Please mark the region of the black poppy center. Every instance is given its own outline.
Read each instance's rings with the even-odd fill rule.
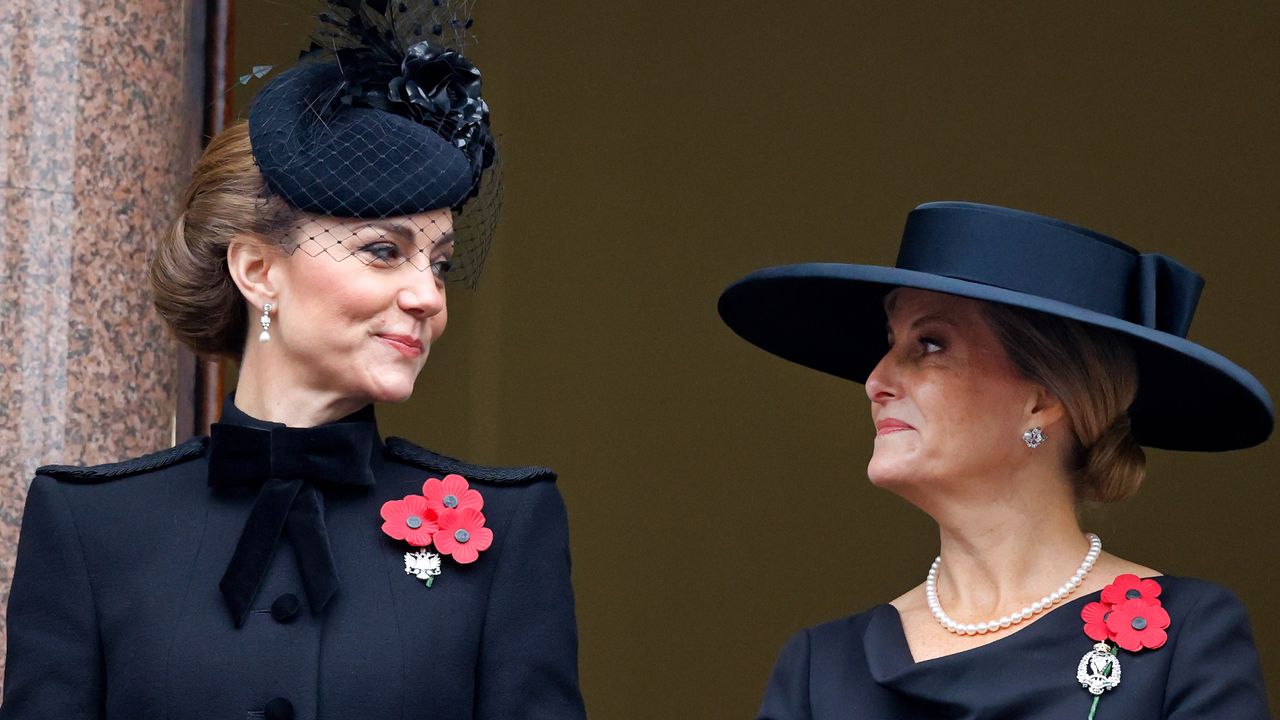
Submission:
[[[419,529],[422,525],[422,519],[418,516],[414,515],[410,515],[406,520],[406,524],[409,528],[414,529]]]
[[[445,495],[442,500],[442,504],[447,508],[456,508],[458,505],[458,499],[455,495],[449,494],[451,495]]]
[[[1130,589],[1126,591],[1125,596],[1128,599],[1137,599],[1142,597],[1142,593],[1136,589]]]
[[[1147,620],[1142,617],[1137,617],[1132,620],[1131,625],[1134,630],[1140,631],[1144,630],[1147,626]]]
[[[457,529],[454,534],[455,540],[460,543],[465,543],[469,541],[469,532],[465,529]]]

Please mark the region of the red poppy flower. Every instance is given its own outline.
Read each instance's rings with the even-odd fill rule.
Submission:
[[[1106,620],[1112,609],[1110,605],[1099,602],[1091,602],[1084,606],[1081,612],[1081,617],[1085,622],[1084,630],[1085,634],[1096,642],[1104,642],[1108,640],[1114,640],[1114,637],[1107,627]]]
[[[442,479],[430,478],[423,484],[423,495],[429,506],[440,516],[465,508],[472,508],[478,511],[483,509],[484,500],[478,491],[470,488],[466,479],[462,475],[449,474]]]
[[[474,508],[468,507],[454,512],[447,513],[439,519],[439,528],[434,537],[436,549],[442,554],[451,555],[457,563],[466,564],[476,561],[480,552],[489,548],[493,540],[493,532],[484,526],[485,522],[484,514]]]
[[[1128,599],[1113,607],[1105,622],[1117,645],[1126,650],[1135,652],[1144,648],[1153,649],[1161,647],[1167,640],[1166,628],[1170,625],[1170,616],[1161,606],[1150,604],[1141,598]]]
[[[424,547],[432,543],[433,534],[438,531],[438,518],[436,513],[422,496],[409,495],[400,500],[391,500],[382,505],[380,513],[384,520],[382,531],[394,539],[403,540],[414,546]]]
[[[1118,605],[1129,599],[1141,599],[1151,605],[1160,605],[1158,598],[1162,589],[1158,582],[1152,579],[1141,579],[1135,574],[1123,574],[1116,577],[1111,584],[1105,587],[1101,593],[1101,601],[1112,606]]]

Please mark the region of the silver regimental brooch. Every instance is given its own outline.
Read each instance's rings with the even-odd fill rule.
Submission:
[[[1077,679],[1092,695],[1099,696],[1104,692],[1118,686],[1121,678],[1121,667],[1118,657],[1112,653],[1109,645],[1105,643],[1096,643],[1093,648],[1082,657],[1078,666]]]
[[[424,581],[427,587],[431,587],[435,577],[441,575],[441,560],[440,555],[422,549],[415,552],[405,552],[405,573]]]

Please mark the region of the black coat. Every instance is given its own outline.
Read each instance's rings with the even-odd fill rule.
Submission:
[[[259,492],[257,487],[209,487],[209,439],[200,437],[163,453],[96,468],[43,467],[29,489],[8,610],[9,644],[1,720],[89,718],[122,720],[283,718],[316,719],[388,718],[494,720],[584,718],[577,676],[577,646],[565,510],[551,471],[540,468],[489,468],[461,463],[395,438],[375,442],[370,460],[373,486],[323,488],[320,502],[340,583],[337,592],[319,612],[312,610],[288,536],[282,536],[244,622],[238,629],[219,587]],[[385,501],[421,493],[425,478],[463,474],[483,496],[486,525],[494,531],[493,545],[472,564],[462,566],[446,556],[431,588],[405,571],[406,545],[382,533],[379,511]],[[223,422],[256,424],[228,403]]]
[[[794,636],[779,656],[757,720],[881,720],[885,718],[927,718],[939,720],[1086,720],[1095,698],[1076,680],[1079,662],[1095,643],[1084,634],[1081,610],[1100,595],[1094,593],[1059,606],[1029,626],[986,645],[918,663],[913,660],[895,607],[884,604],[864,613],[804,630]],[[1166,643],[1156,650],[1119,651],[1121,672],[1119,686],[1104,692],[1098,701],[1096,717],[1101,720],[1265,720],[1270,717],[1258,656],[1243,606],[1233,594],[1219,586],[1199,580],[1164,576],[1156,579],[1164,588],[1159,597],[1171,619]]]

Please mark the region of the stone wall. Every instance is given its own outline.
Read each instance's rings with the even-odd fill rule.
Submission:
[[[149,452],[174,442],[178,350],[152,308],[145,274],[151,246],[169,224],[199,146],[203,112],[203,1],[191,0],[4,0],[0,5],[0,600],[6,604],[26,492],[35,467],[47,463],[101,463]],[[0,624],[0,654],[6,635]]]

